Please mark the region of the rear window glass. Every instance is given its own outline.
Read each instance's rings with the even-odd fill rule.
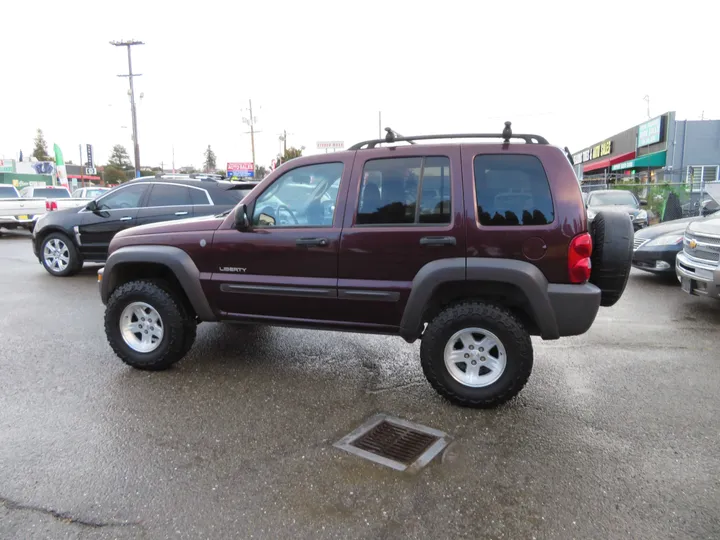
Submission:
[[[499,226],[542,225],[554,222],[554,209],[549,185],[546,173],[539,159],[530,155],[507,154],[503,155],[479,155],[474,158],[474,170],[478,218],[482,226]]]
[[[235,205],[243,199],[252,189],[251,187],[245,188],[241,188],[218,190],[212,192],[211,196],[216,206],[217,205]]]
[[[18,198],[18,195],[16,191],[13,187],[7,186],[0,186],[0,198]]]
[[[41,188],[35,188],[32,194],[33,197],[44,198],[51,198],[55,199],[64,198],[69,198],[70,196],[69,192],[65,189]]]

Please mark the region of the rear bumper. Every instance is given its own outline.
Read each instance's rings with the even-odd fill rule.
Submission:
[[[670,273],[675,272],[675,263],[677,255],[682,249],[682,244],[677,245],[661,246],[646,248],[642,247],[633,253],[632,266],[639,269],[651,272],[660,273]]]
[[[717,299],[720,299],[720,266],[716,265],[701,263],[687,256],[684,252],[677,254],[676,267],[676,272],[684,291],[690,294],[698,296],[705,296]]]
[[[41,216],[37,215],[32,215],[25,219],[21,219],[17,216],[0,216],[0,227],[11,227],[24,226],[28,227],[33,225],[37,220]]]
[[[579,335],[587,332],[594,322],[600,307],[601,293],[600,289],[594,285],[588,283],[583,285],[553,284],[548,284],[548,297],[553,310],[560,337]]]

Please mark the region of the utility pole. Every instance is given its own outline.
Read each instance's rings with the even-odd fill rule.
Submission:
[[[176,171],[175,168],[175,161],[174,144],[172,147],[172,172],[174,175]]]
[[[650,111],[650,99],[649,95],[645,95],[643,99],[647,102],[647,116],[649,120],[651,118]]]
[[[137,118],[133,79],[134,77],[141,76],[141,74],[134,74],[132,71],[131,47],[135,45],[143,45],[143,41],[133,40],[127,41],[111,41],[110,43],[115,46],[123,46],[127,47],[128,61],[128,75],[117,75],[120,77],[128,77],[130,86],[131,107],[135,166],[135,176],[136,178],[140,176],[140,159],[137,126]]]
[[[252,156],[253,168],[255,167],[255,156],[254,133],[255,135],[254,125],[257,120],[253,115],[252,106],[252,101],[250,98],[249,103],[249,117],[243,118],[243,122],[249,125],[250,129],[251,141]]]
[[[84,187],[84,182],[82,154],[82,144],[79,144],[79,155],[80,159],[79,163],[80,169],[80,188]]]
[[[381,111],[379,111],[378,116],[378,137],[379,139],[382,138],[382,122],[381,118],[382,114]]]

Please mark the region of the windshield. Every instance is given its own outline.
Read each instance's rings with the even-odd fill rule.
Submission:
[[[14,187],[10,186],[0,186],[0,198],[18,198],[18,196],[17,192]]]
[[[592,206],[595,205],[622,205],[637,206],[638,203],[633,194],[629,191],[617,190],[618,191],[604,192],[600,193],[596,192],[589,195],[588,200],[588,205]]]
[[[37,188],[33,190],[33,197],[44,198],[51,198],[55,199],[64,198],[69,198],[70,196],[69,192],[65,189],[45,188]]]

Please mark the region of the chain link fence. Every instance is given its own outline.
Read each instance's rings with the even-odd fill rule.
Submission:
[[[583,194],[598,190],[609,190],[620,189],[630,191],[635,195],[637,199],[647,201],[648,218],[651,224],[686,217],[701,215],[704,201],[711,200],[705,189],[705,182],[688,176],[684,171],[671,172],[667,171],[657,171],[652,174],[652,182],[647,181],[648,175],[623,176],[619,175],[612,175],[593,177],[584,177],[581,183]],[[715,202],[712,206],[717,207]]]

